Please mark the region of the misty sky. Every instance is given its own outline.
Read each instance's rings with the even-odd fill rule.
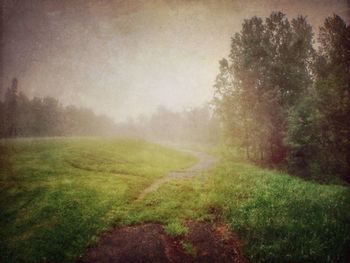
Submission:
[[[161,103],[174,111],[200,105],[211,99],[213,92],[213,82],[218,71],[218,60],[228,55],[230,46],[230,37],[241,28],[242,19],[257,15],[266,17],[273,11],[282,10],[290,19],[300,14],[306,15],[316,31],[326,17],[336,13],[349,22],[349,7],[346,0],[262,1],[237,0],[195,1],[170,1],[151,0],[147,1],[67,0],[2,0],[2,41],[1,62],[2,70],[1,83],[3,88],[9,87],[11,78],[15,77],[19,78],[19,88],[30,97],[35,96],[54,96],[64,103],[93,108],[98,113],[104,113],[117,121],[141,114],[150,115]]]

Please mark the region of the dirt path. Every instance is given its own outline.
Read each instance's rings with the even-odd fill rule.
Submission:
[[[216,162],[216,158],[210,155],[200,152],[187,149],[180,148],[175,146],[176,149],[190,154],[196,157],[197,158],[197,162],[193,165],[190,167],[183,170],[177,171],[173,171],[167,174],[167,176],[156,181],[151,185],[144,190],[139,196],[137,200],[141,200],[149,193],[156,190],[164,183],[173,179],[195,176],[201,174],[199,173],[208,169],[213,166]]]
[[[217,263],[228,262],[241,263],[245,262],[242,257],[240,251],[240,244],[230,234],[224,225],[212,225],[206,222],[196,221],[188,221],[186,224],[189,230],[187,234],[175,237],[167,236],[162,225],[152,223],[113,229],[103,235],[97,245],[89,248],[85,255],[79,259],[78,263],[92,263],[96,262],[105,263],[127,263],[142,262],[149,263],[153,262],[162,263],[195,263],[210,262]]]
[[[188,220],[185,224],[188,230],[186,234],[175,236],[166,235],[163,225],[156,223],[149,223],[112,229],[102,235],[99,241],[96,245],[90,247],[78,261],[80,263],[91,263],[95,262],[108,263],[150,262],[167,263],[178,263],[227,262],[242,263],[246,262],[240,253],[242,244],[238,239],[234,237],[225,224]],[[189,153],[193,155],[197,158],[197,162],[189,168],[179,171],[170,172],[166,177],[159,180],[154,183],[142,192],[138,199],[142,199],[146,194],[155,190],[167,181],[179,178],[190,177],[198,175],[203,171],[213,166],[217,162],[215,158],[204,153],[190,150],[178,149]]]

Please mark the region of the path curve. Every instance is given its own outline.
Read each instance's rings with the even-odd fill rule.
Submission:
[[[204,171],[212,167],[217,161],[215,157],[202,152],[187,149],[173,146],[176,150],[188,153],[196,157],[198,161],[193,165],[185,169],[177,171],[173,171],[169,172],[166,176],[156,181],[148,187],[142,191],[137,200],[142,200],[147,194],[156,190],[164,183],[169,181],[173,179],[176,179],[196,176],[200,174],[200,172]]]

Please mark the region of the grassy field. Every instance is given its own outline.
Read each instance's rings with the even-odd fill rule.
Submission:
[[[221,208],[224,219],[230,224],[232,229],[242,237],[246,243],[245,248],[245,254],[253,262],[346,262],[345,256],[350,250],[350,187],[335,185],[323,185],[313,182],[307,182],[283,173],[265,170],[249,164],[228,161],[222,163],[216,171],[215,197],[217,206]]]
[[[348,262],[350,247],[350,190],[349,186],[331,185],[322,185],[316,182],[307,181],[278,172],[260,168],[241,161],[222,160],[216,168],[200,177],[170,182],[147,196],[145,201],[148,206],[148,210],[141,206],[136,212],[137,220],[156,220],[166,223],[170,233],[180,233],[185,230],[181,227],[181,222],[189,218],[210,221],[214,223],[218,221],[225,221],[239,237],[244,244],[244,256],[251,262]]]
[[[222,221],[226,222],[245,244],[244,249],[245,256],[252,262],[346,262],[345,256],[350,244],[350,186],[332,185],[322,185],[315,182],[309,182],[278,172],[259,168],[238,159],[222,158],[217,166],[197,177],[174,180],[166,183],[155,191],[150,193],[142,200],[136,200],[142,190],[169,171],[189,166],[195,161],[193,157],[158,145],[136,140],[98,139],[21,139],[1,141],[1,233],[1,255],[0,262],[39,261],[47,261],[66,262],[73,261],[83,253],[87,245],[96,242],[98,234],[114,225],[127,225],[143,222],[158,222],[163,223],[168,234],[174,235],[185,233],[184,220],[195,219],[213,222]]]
[[[84,252],[87,245],[95,241],[98,234],[120,220],[126,221],[128,217],[127,211],[142,190],[158,178],[173,170],[188,166],[195,161],[193,157],[164,147],[138,140],[94,139],[20,139],[1,141],[0,222],[1,227],[0,254],[0,262],[30,262],[39,261],[60,262],[71,261]]]

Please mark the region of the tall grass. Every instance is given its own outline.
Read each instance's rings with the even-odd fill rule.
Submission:
[[[245,253],[251,262],[345,262],[350,246],[350,187],[335,185],[321,185],[315,182],[305,181],[282,173],[260,168],[246,163],[228,162],[223,162],[216,170],[215,185],[215,203],[221,207],[225,219],[246,243],[245,248]]]

